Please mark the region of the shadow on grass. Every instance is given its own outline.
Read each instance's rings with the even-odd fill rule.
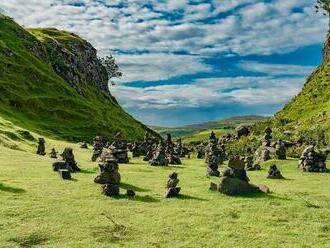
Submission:
[[[208,201],[208,200],[201,198],[188,195],[183,194],[179,194],[176,198],[178,199],[185,200],[191,200],[204,201]]]
[[[13,193],[24,193],[27,192],[23,189],[9,186],[6,186],[1,183],[0,184],[0,191],[3,191]]]
[[[141,188],[137,186],[132,185],[127,183],[120,183],[120,188],[127,190],[130,190],[128,189],[138,192],[148,192],[151,190],[147,189]]]
[[[127,199],[133,201],[138,201],[142,202],[151,203],[160,202],[160,200],[148,195],[142,196],[136,195],[132,197],[125,195],[118,195],[120,196],[111,197],[114,199]]]
[[[96,173],[96,169],[94,170],[90,170],[82,169],[77,173],[88,174],[95,174]]]
[[[290,198],[286,197],[277,196],[272,193],[265,193],[259,192],[261,193],[255,193],[245,194],[233,195],[229,197],[242,198],[262,198],[269,199],[286,200],[291,200]]]

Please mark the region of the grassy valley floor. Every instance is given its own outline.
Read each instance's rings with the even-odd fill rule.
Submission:
[[[0,146],[0,247],[161,247],[330,247],[330,174],[308,174],[297,170],[297,161],[292,159],[276,163],[287,180],[266,180],[267,169],[271,161],[263,166],[263,170],[248,173],[253,183],[268,185],[273,193],[265,196],[231,197],[207,190],[210,182],[219,182],[217,178],[208,179],[204,176],[205,169],[203,160],[185,159],[181,167],[151,167],[140,159],[133,159],[129,165],[120,165],[122,180],[121,192],[123,195],[128,188],[136,191],[137,195],[133,200],[124,196],[117,198],[109,198],[100,194],[100,185],[94,184],[93,180],[97,173],[97,164],[89,161],[91,150],[80,150],[77,145],[48,140],[47,148],[55,147],[59,150],[68,145],[73,147],[79,166],[83,169],[82,173],[73,174],[73,181],[62,181],[57,173],[51,171],[51,159],[47,157],[40,157],[30,152],[16,151]],[[178,171],[183,194],[177,199],[163,199],[167,175],[173,171]]]

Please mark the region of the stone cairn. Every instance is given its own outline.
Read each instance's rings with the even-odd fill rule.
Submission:
[[[152,158],[149,162],[150,165],[153,166],[168,166],[169,162],[167,157],[165,153],[165,146],[163,142],[161,141],[160,141],[156,149]]]
[[[272,179],[284,179],[284,178],[279,170],[276,165],[271,165],[269,169],[267,178]]]
[[[299,166],[303,171],[310,172],[325,172],[327,171],[326,164],[327,155],[324,153],[315,151],[315,145],[312,145],[305,148],[299,161]]]
[[[177,187],[178,183],[179,183],[178,174],[174,172],[169,175],[169,178],[167,182],[166,189],[167,189],[165,194],[165,198],[171,198],[176,197],[179,193],[181,189],[180,187]]]
[[[205,159],[205,153],[206,153],[204,144],[202,143],[200,143],[200,144],[196,146],[196,155],[197,159]]]
[[[57,158],[57,156],[58,152],[54,149],[56,148],[52,148],[50,153],[49,154],[50,158],[58,159]]]
[[[62,154],[59,155],[62,157],[62,161],[58,161],[53,163],[52,168],[53,166],[53,171],[67,170],[70,172],[79,172],[80,170],[80,169],[77,165],[73,152],[73,149],[71,148],[65,148]]]
[[[271,159],[271,153],[274,153],[274,149],[275,148],[271,147],[272,137],[272,130],[268,127],[267,127],[264,132],[265,132],[264,138],[262,140],[262,144],[256,152],[255,154],[256,158],[256,163],[259,164],[259,163],[267,161]]]
[[[124,143],[121,139],[121,133],[119,132],[115,135],[114,140],[114,141],[109,147],[110,151],[113,156],[118,162],[119,163],[129,163],[127,145],[125,141]]]
[[[171,135],[169,134],[167,134],[167,139],[165,145],[165,153],[167,158],[169,162],[169,164],[176,165],[182,165],[181,160],[179,155],[175,154],[174,147],[174,143],[172,142]]]
[[[102,138],[103,137],[97,136],[93,139],[93,151],[91,160],[94,162],[101,156],[103,150],[104,144],[104,142]]]
[[[220,173],[218,169],[219,165],[223,162],[222,158],[223,159],[221,151],[218,147],[215,139],[210,139],[210,142],[206,149],[206,157],[205,161],[207,165],[207,170],[206,175],[209,176],[213,176],[217,177],[220,176]]]
[[[148,150],[147,150],[146,154],[143,159],[145,161],[149,161],[153,159],[155,154],[158,147],[158,144],[154,143],[152,145],[148,146]]]
[[[245,167],[247,171],[254,171],[261,170],[261,166],[259,164],[255,164],[254,161],[254,160],[253,156],[245,156],[244,159]]]
[[[257,186],[249,183],[249,179],[245,170],[245,164],[243,160],[238,157],[235,157],[230,159],[228,164],[229,168],[225,170],[224,175],[220,179],[220,184],[211,183],[210,188],[211,190],[216,191],[229,195],[234,195],[247,194],[265,192],[263,193],[268,193],[269,191],[268,187],[261,185],[262,186]]]
[[[285,143],[280,140],[277,143],[276,141],[275,148],[275,158],[281,160],[286,160],[286,150]]]
[[[131,149],[129,150],[132,152],[132,156],[135,157],[133,158],[140,157],[141,153],[140,150],[140,146],[138,142],[134,142],[132,145]]]
[[[119,167],[117,161],[112,159],[108,159],[110,160],[106,160],[103,164],[99,164],[100,172],[100,173],[94,180],[95,183],[102,184],[101,189],[102,194],[106,195],[107,196],[115,196],[119,195],[119,190],[121,178],[119,171]]]
[[[138,151],[140,155],[144,156],[144,161],[148,161],[152,158],[153,154],[153,152],[155,149],[157,145],[157,139],[153,137],[147,132],[145,132],[144,139],[144,141],[140,144],[138,144]]]
[[[80,148],[83,149],[88,149],[88,145],[86,141],[84,141],[80,143]]]
[[[189,152],[187,148],[182,145],[182,139],[180,138],[178,138],[176,142],[176,144],[174,150],[175,155],[179,156],[180,158],[184,158]]]
[[[247,151],[248,155],[243,158],[245,165],[245,169],[248,171],[252,171],[261,170],[261,166],[259,164],[255,164],[254,161],[253,153],[252,152],[251,148],[248,148]]]
[[[45,148],[45,143],[46,143],[44,138],[39,138],[38,141],[37,152],[35,153],[42,156],[46,155]]]

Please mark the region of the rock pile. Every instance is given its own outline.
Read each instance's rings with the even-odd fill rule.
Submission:
[[[73,149],[71,148],[65,148],[62,154],[59,155],[62,157],[62,161],[60,161],[54,162],[52,166],[54,171],[58,171],[64,169],[66,169],[70,171],[71,172],[79,172],[80,170],[80,169],[77,165],[73,152]]]
[[[275,158],[281,160],[286,160],[286,150],[285,143],[280,140],[277,143],[276,141],[275,150]]]
[[[179,165],[183,164],[181,162],[180,156],[175,153],[174,148],[174,143],[172,141],[170,133],[169,135],[168,133],[167,138],[165,145],[165,151],[166,157],[169,163],[170,164],[175,165]]]
[[[267,178],[272,179],[284,179],[284,178],[281,173],[278,169],[276,165],[271,165],[269,169]]]
[[[94,180],[95,183],[102,184],[101,189],[102,194],[106,195],[107,196],[115,196],[119,195],[119,191],[121,178],[119,171],[119,167],[117,161],[115,160],[108,160],[103,163],[104,164],[99,164],[100,172],[100,173]]]
[[[200,144],[196,146],[196,155],[197,159],[204,159],[205,157],[205,153],[206,153],[204,144],[202,143],[200,143]]]
[[[210,140],[210,142],[206,149],[207,149],[206,155],[206,159],[205,161],[207,165],[207,170],[206,175],[209,176],[216,176],[216,177],[220,176],[220,172],[218,170],[219,165],[223,162],[223,156],[220,149],[218,147],[215,140]]]
[[[119,163],[129,163],[127,147],[127,144],[121,140],[121,133],[119,132],[115,135],[114,140],[115,140],[109,147],[113,156],[118,162]]]
[[[165,153],[165,146],[163,142],[161,141],[160,141],[156,149],[152,158],[149,162],[151,166],[168,166],[169,162]]]
[[[45,143],[46,143],[44,138],[39,138],[38,141],[37,152],[35,153],[42,156],[46,155],[45,148]]]
[[[104,142],[102,138],[103,137],[97,136],[93,139],[93,151],[91,160],[94,162],[98,159],[97,158],[101,156],[103,150],[104,144]]]
[[[56,148],[52,148],[50,153],[49,154],[50,158],[54,158],[57,159],[57,156],[58,152],[54,149]]]
[[[179,193],[181,189],[180,187],[177,187],[178,183],[179,183],[178,174],[174,172],[175,173],[170,174],[167,183],[166,188],[167,190],[165,194],[165,198],[169,198],[176,197]]]
[[[315,151],[315,147],[316,146],[312,145],[305,148],[299,161],[299,166],[303,171],[310,172],[325,172],[327,171],[326,164],[327,155],[324,153],[319,152]]]
[[[255,164],[254,161],[254,157],[252,156],[246,156],[244,157],[245,169],[248,171],[252,171],[261,170],[261,166],[259,164]]]
[[[268,193],[269,191],[268,187],[261,185],[262,186],[257,186],[249,183],[249,179],[244,168],[245,164],[243,160],[238,157],[234,157],[229,160],[228,167],[224,173],[224,174],[220,179],[220,184],[211,183],[210,188],[211,190],[218,191],[225,194],[230,195],[248,194],[255,193],[259,193],[261,192]]]

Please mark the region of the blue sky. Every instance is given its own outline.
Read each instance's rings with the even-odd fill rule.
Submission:
[[[110,1],[100,0],[1,0],[0,10],[13,17],[20,23],[27,27],[55,27],[75,32],[90,41],[98,49],[100,57],[113,52],[125,76],[117,81],[117,85],[110,88],[125,110],[146,124],[173,126],[208,121],[231,116],[252,114],[269,115],[274,114],[293,96],[297,94],[302,87],[308,75],[321,63],[322,46],[327,30],[327,18],[316,14],[313,8],[315,0],[269,0],[265,1],[247,0],[210,0],[206,1],[190,0],[114,0]]]

